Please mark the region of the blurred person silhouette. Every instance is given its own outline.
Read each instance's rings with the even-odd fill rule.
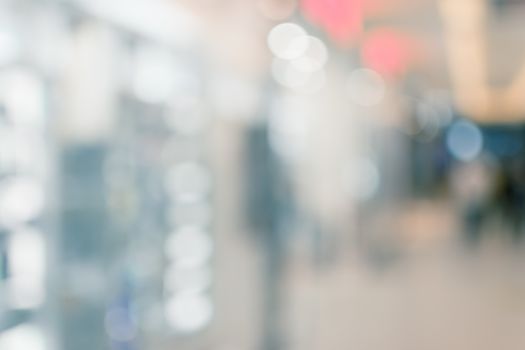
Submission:
[[[488,157],[481,157],[465,163],[459,163],[452,169],[451,184],[451,188],[453,192],[453,198],[459,207],[463,230],[463,239],[469,245],[477,245],[481,239],[484,227],[490,217],[492,210],[492,199],[494,195],[494,170]]]
[[[256,235],[256,240],[261,246],[264,260],[263,271],[264,290],[262,303],[263,307],[261,350],[279,350],[285,348],[285,339],[282,325],[283,281],[283,274],[286,261],[286,253],[287,235],[295,221],[295,204],[291,184],[286,172],[279,159],[269,144],[269,129],[267,124],[262,123],[253,126],[248,129],[245,148],[246,154],[245,162],[247,185],[246,193],[247,213],[250,228]]]
[[[502,225],[509,233],[513,243],[516,244],[520,242],[523,236],[525,196],[525,165],[520,158],[509,159],[507,164],[501,167],[498,178],[497,187],[495,194],[494,201],[500,213],[502,221]]]

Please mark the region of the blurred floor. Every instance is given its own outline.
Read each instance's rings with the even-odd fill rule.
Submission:
[[[510,252],[508,242],[487,239],[477,248],[466,248],[463,252],[453,245],[443,245],[405,255],[390,267],[377,269],[370,265],[360,256],[346,255],[331,266],[321,269],[309,269],[304,262],[295,264],[289,271],[289,282],[290,292],[287,299],[290,304],[288,328],[292,333],[290,349],[333,349],[352,348],[376,350],[439,349],[521,349],[525,343],[525,334],[522,330],[525,325],[525,277],[522,273],[525,257],[521,248],[514,248]],[[456,235],[448,235],[449,239],[455,239]]]

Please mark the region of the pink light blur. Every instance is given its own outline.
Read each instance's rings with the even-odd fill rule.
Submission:
[[[415,47],[414,42],[405,34],[400,33],[387,29],[382,29],[369,34],[364,40],[362,46],[361,54],[364,65],[376,71],[385,77],[389,78],[393,78],[403,74],[407,69],[409,65],[414,59]]]
[[[364,0],[302,0],[301,4],[301,8],[305,16],[311,21],[325,30],[334,41],[341,45],[347,44],[357,38],[361,32],[363,20],[363,10]]]

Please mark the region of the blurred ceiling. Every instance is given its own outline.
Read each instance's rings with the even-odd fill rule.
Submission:
[[[524,38],[522,23],[525,6],[524,1],[508,0],[289,0],[179,0],[175,2],[190,10],[202,27],[206,44],[214,58],[214,63],[221,64],[242,75],[256,77],[267,73],[271,57],[266,46],[266,35],[273,25],[290,20],[305,24],[311,33],[324,39],[340,55],[350,54],[354,48],[362,48],[371,33],[378,29],[394,30],[413,39],[417,43],[419,54],[411,69],[420,80],[439,88],[453,88],[457,98],[467,113],[482,121],[492,120],[497,113],[499,120],[513,121],[525,115],[525,102],[521,103],[521,95],[525,95],[525,83],[512,80],[522,72],[524,50],[520,44]],[[341,45],[330,31],[335,28],[329,17],[324,23],[316,22],[305,12],[307,4],[319,8],[325,7],[334,16],[340,15],[333,9],[338,6],[347,9],[351,6],[362,6],[362,32]],[[508,87],[507,97],[497,96],[502,87]],[[476,94],[470,90],[484,89]],[[442,11],[448,6],[452,11]],[[465,30],[470,33],[462,35]],[[342,18],[334,17],[334,21]]]

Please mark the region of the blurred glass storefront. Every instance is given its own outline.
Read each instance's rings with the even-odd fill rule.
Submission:
[[[524,278],[525,180],[525,75],[522,22],[525,6],[520,1],[500,0],[60,0],[3,0],[0,4],[0,350],[218,350],[371,349],[522,349],[525,344]]]

